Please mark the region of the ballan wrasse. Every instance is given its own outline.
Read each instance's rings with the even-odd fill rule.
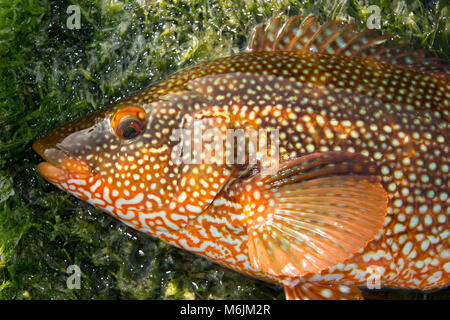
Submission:
[[[283,285],[288,299],[360,299],[369,279],[375,279],[382,288],[433,290],[448,286],[450,270],[449,225],[449,73],[440,60],[426,57],[424,51],[408,49],[405,44],[389,44],[389,35],[377,36],[370,30],[356,33],[354,25],[333,21],[320,25],[314,17],[304,19],[280,16],[256,27],[247,50],[239,54],[199,64],[176,73],[138,93],[100,111],[57,128],[32,145],[46,161],[38,165],[38,170],[47,180],[61,189],[100,208],[130,226],[231,269],[261,279]],[[270,174],[263,174],[268,165],[261,161],[254,164],[232,164],[218,159],[189,163],[173,161],[173,154],[180,142],[171,137],[176,130],[190,128],[197,121],[201,121],[202,128],[218,130],[217,138],[224,143],[228,130],[278,130],[279,167]]]

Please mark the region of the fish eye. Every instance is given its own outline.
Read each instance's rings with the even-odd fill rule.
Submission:
[[[143,128],[141,123],[139,120],[132,118],[127,118],[129,119],[124,119],[119,122],[116,132],[120,137],[126,139],[130,139],[135,137],[141,133]]]
[[[120,138],[125,140],[134,138],[142,133],[144,129],[145,120],[146,116],[145,111],[138,107],[133,106],[129,107],[126,107],[118,111],[112,116],[111,121],[111,125],[116,135]]]

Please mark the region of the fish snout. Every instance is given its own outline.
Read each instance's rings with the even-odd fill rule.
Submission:
[[[63,170],[69,171],[73,173],[88,174],[92,173],[90,168],[86,162],[76,158],[56,145],[58,144],[50,138],[45,137],[40,139],[35,140],[31,148],[40,155],[45,161],[37,166],[39,171],[44,177],[52,177],[54,179],[56,174]]]

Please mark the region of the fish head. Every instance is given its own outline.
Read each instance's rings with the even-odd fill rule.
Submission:
[[[46,160],[38,165],[38,170],[42,176],[62,189],[69,192],[75,190],[73,186],[69,189],[70,178],[84,181],[84,189],[91,187],[90,184],[97,182],[93,177],[101,177],[101,181],[108,181],[117,185],[125,185],[126,178],[119,169],[121,164],[134,162],[140,159],[131,159],[139,154],[137,146],[143,143],[143,133],[147,130],[146,126],[148,119],[145,108],[133,104],[121,103],[104,110],[95,112],[87,116],[73,121],[52,130],[42,138],[38,139],[33,143],[32,148]]]
[[[211,161],[207,164],[178,161],[174,161],[174,152],[179,149],[180,141],[173,138],[175,131],[193,120],[192,111],[188,108],[197,104],[188,99],[183,100],[184,94],[177,94],[146,104],[134,103],[137,99],[121,102],[111,107],[66,124],[49,132],[46,136],[35,141],[32,148],[46,160],[38,165],[38,171],[48,181],[63,190],[98,207],[138,229],[149,229],[156,221],[143,221],[142,215],[152,213],[155,218],[157,213],[163,216],[177,214],[170,228],[177,229],[204,210],[212,201],[230,173],[226,166]],[[217,126],[214,116],[209,126]]]

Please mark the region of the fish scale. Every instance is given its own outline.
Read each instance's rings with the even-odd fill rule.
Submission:
[[[430,270],[441,271],[431,263],[448,245],[447,215],[442,213],[436,224],[432,223],[425,224],[425,218],[433,219],[435,206],[440,206],[439,213],[447,206],[446,202],[437,203],[432,200],[439,196],[435,192],[431,198],[428,190],[435,190],[448,184],[445,162],[449,159],[442,157],[441,150],[447,150],[447,123],[441,121],[445,114],[423,110],[417,125],[417,107],[401,104],[398,96],[390,98],[378,93],[390,90],[377,86],[385,78],[388,84],[396,79],[406,84],[414,79],[424,90],[424,103],[428,102],[434,107],[443,106],[443,101],[434,97],[443,97],[444,87],[443,80],[434,79],[435,86],[431,86],[420,78],[420,74],[411,72],[409,77],[396,77],[396,67],[378,64],[371,73],[360,71],[366,78],[359,79],[358,84],[367,82],[367,86],[360,86],[347,80],[339,88],[337,79],[335,87],[331,79],[324,80],[328,88],[317,89],[318,82],[298,82],[284,77],[269,67],[278,63],[280,70],[286,70],[286,64],[291,63],[298,67],[289,71],[294,74],[305,74],[303,66],[313,65],[312,69],[317,70],[317,62],[321,57],[307,55],[288,57],[284,54],[262,53],[254,60],[246,54],[214,62],[216,69],[206,66],[209,70],[228,70],[232,65],[235,72],[217,76],[203,76],[197,85],[189,83],[190,89],[202,94],[210,94],[215,97],[219,96],[224,109],[235,113],[241,121],[249,122],[255,126],[272,126],[280,128],[280,137],[285,133],[285,138],[280,141],[281,158],[287,159],[303,155],[313,151],[344,150],[368,155],[376,159],[381,169],[384,187],[389,190],[390,208],[384,229],[376,240],[357,259],[365,261],[361,265],[376,264],[377,257],[392,257],[396,266],[393,271],[398,273],[393,282],[393,274],[385,271],[382,281],[390,286],[399,287],[421,288],[424,283],[412,280],[403,270],[408,267],[414,275],[429,274]],[[430,268],[416,271],[414,266],[402,265],[402,251],[418,256],[426,254]],[[427,238],[419,242],[409,233],[417,231],[443,239],[434,245],[437,250],[421,250],[421,246]],[[418,92],[405,85],[404,101],[420,99]],[[429,171],[420,164],[425,162],[436,165],[435,171]],[[258,95],[258,86],[269,92],[277,90],[274,94]],[[355,63],[340,63],[342,69],[349,70]],[[231,205],[225,205],[224,218],[230,215]],[[206,228],[201,231],[207,235],[205,239],[210,239],[214,236]],[[428,207],[416,213],[415,207],[422,203]],[[193,243],[183,245],[177,241],[178,246],[191,250]],[[261,73],[246,76],[246,72],[260,69]],[[351,279],[357,284],[363,284],[364,277]],[[353,264],[351,260],[347,265],[335,268],[344,270]],[[346,279],[355,271],[351,268],[345,275]],[[229,256],[237,256],[244,251],[236,251]],[[220,229],[223,220],[213,226]],[[404,162],[409,163],[408,170],[404,170]],[[333,64],[328,64],[328,70],[333,70]],[[394,174],[399,168],[403,168],[398,175]],[[384,75],[380,80],[375,74]],[[239,236],[246,236],[243,229]],[[440,197],[446,198],[444,190]],[[444,131],[432,135],[439,129]],[[209,258],[217,257],[214,252]],[[438,288],[441,283],[433,283]],[[315,97],[305,99],[301,96]],[[362,94],[355,96],[355,91]],[[420,264],[420,259],[413,264]],[[406,274],[404,279],[400,274]],[[389,111],[390,117],[385,116]],[[323,120],[317,121],[318,116]],[[245,268],[237,269],[242,272]],[[245,81],[240,80],[245,76]]]
[[[378,48],[379,38],[371,38],[367,31],[358,36],[349,26],[340,29],[336,21],[319,26],[313,18],[299,25],[293,17],[282,25],[276,16],[265,30],[258,25],[248,51],[187,68],[85,120],[80,120],[51,132],[46,138],[36,141],[33,147],[48,161],[39,165],[39,171],[56,186],[102,209],[132,227],[158,237],[177,247],[193,252],[238,272],[284,285],[287,298],[361,298],[357,287],[364,287],[376,267],[382,287],[427,290],[448,286],[450,269],[448,187],[448,127],[450,94],[448,78],[433,60],[422,60],[418,69],[406,68],[423,55],[406,52],[400,48],[389,50]],[[254,164],[243,169],[209,156],[194,164],[174,163],[173,156],[178,142],[170,137],[174,130],[191,128],[200,120],[204,129],[216,130],[219,143],[224,145],[227,129],[279,130],[279,173],[267,178],[261,176],[262,164]],[[142,122],[135,137],[121,137],[113,127],[124,120]],[[194,145],[200,136],[194,134],[189,141]],[[387,63],[386,58],[397,59],[395,63]],[[145,113],[143,120],[138,120],[139,112]]]

